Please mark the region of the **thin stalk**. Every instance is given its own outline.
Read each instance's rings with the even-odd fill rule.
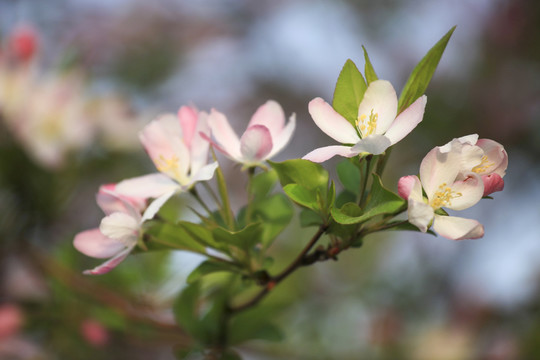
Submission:
[[[255,195],[253,192],[253,179],[255,172],[255,167],[252,167],[248,168],[248,176],[247,197],[247,205],[246,210],[245,221],[246,225],[250,223],[253,210],[253,204]]]
[[[209,208],[204,202],[200,196],[198,192],[195,188],[196,187],[192,187],[189,191],[190,193],[204,209],[210,217],[211,215],[212,217],[212,212]]]
[[[208,182],[202,182],[202,184],[207,192],[212,198],[218,208],[221,208],[221,204],[217,196],[212,188],[209,184]]]
[[[369,155],[365,157],[365,164],[362,168],[362,179],[360,189],[360,197],[359,204],[360,208],[363,208],[365,204],[366,198],[366,190],[371,170],[371,167],[372,155]]]
[[[230,204],[226,182],[222,171],[220,167],[218,167],[215,172],[218,185],[218,189],[220,196],[222,200],[222,206],[221,210],[223,218],[225,222],[229,229],[234,230],[234,216]]]

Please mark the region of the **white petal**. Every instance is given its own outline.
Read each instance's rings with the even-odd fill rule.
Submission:
[[[296,124],[296,117],[293,113],[290,118],[288,123],[276,137],[272,139],[273,141],[273,147],[271,152],[267,158],[269,159],[282,150],[289,142],[292,137]]]
[[[420,179],[423,187],[426,192],[428,199],[432,200],[434,195],[442,184],[450,185],[454,183],[461,169],[461,162],[460,153],[450,152],[442,153],[438,147],[436,147],[429,152],[424,158],[420,166]]]
[[[155,215],[160,209],[167,201],[176,191],[174,190],[169,192],[162,195],[153,201],[152,202],[148,207],[144,213],[141,220],[141,223],[154,217]]]
[[[74,239],[74,247],[82,253],[88,256],[98,258],[108,258],[120,252],[126,247],[124,243],[116,239],[113,239],[103,235],[99,228],[94,228],[96,229],[87,230],[77,234]]]
[[[451,149],[453,144],[452,143],[457,141],[458,143],[463,144],[475,145],[477,141],[479,136],[476,134],[472,134],[470,135],[469,135],[454,139],[446,144],[442,146],[439,147],[442,153],[443,152],[449,152]]]
[[[453,240],[472,239],[481,238],[484,234],[484,226],[475,220],[451,216],[445,216],[435,215],[433,227],[436,232],[442,236]]]
[[[102,234],[113,239],[125,240],[126,241],[131,241],[135,238],[136,239],[140,226],[138,219],[136,219],[124,213],[117,212],[103,218],[100,225],[100,230]]]
[[[159,173],[154,173],[121,181],[121,182],[117,184],[116,190],[119,194],[129,196],[135,196],[149,198],[156,198],[175,189],[180,189],[180,185],[166,175]]]
[[[343,117],[339,114],[327,103],[321,98],[316,98],[311,100],[308,106],[309,112],[315,123],[322,131],[335,140],[344,144],[354,144],[359,141],[359,138],[355,128]]]
[[[358,154],[351,151],[351,147],[347,146],[335,145],[333,146],[329,146],[316,149],[306,155],[301,159],[309,160],[313,162],[320,163],[325,161],[337,155],[350,158]]]
[[[473,173],[469,173],[469,176],[465,179],[461,181],[457,181],[449,186],[455,195],[449,204],[444,206],[445,207],[454,210],[464,210],[476,204],[482,198],[484,191],[484,184],[481,176]]]
[[[212,135],[216,141],[220,148],[224,150],[226,155],[227,155],[234,159],[241,159],[240,146],[240,140],[230,125],[225,115],[213,109],[208,117],[208,123],[211,129]]]
[[[377,80],[370,83],[359,106],[358,113],[358,118],[365,116],[369,118],[372,111],[378,116],[376,127],[375,134],[381,134],[385,133],[395,119],[397,114],[398,99],[395,91],[391,83],[385,80]]]
[[[282,131],[285,121],[285,115],[283,110],[280,104],[273,100],[269,100],[263,105],[259,107],[252,117],[249,123],[247,128],[248,128],[254,125],[262,125],[266,127],[270,132],[272,139],[276,138],[278,134]]]
[[[358,153],[367,153],[377,155],[381,154],[391,145],[391,141],[384,135],[380,135],[374,134],[366,137],[362,139],[358,142],[352,147],[352,152]]]
[[[240,140],[241,144],[241,153],[244,160],[249,163],[255,163],[263,161],[271,151],[273,146],[271,132],[263,125],[252,125],[245,131]]]
[[[390,140],[392,144],[395,144],[401,140],[407,135],[422,121],[427,100],[425,95],[418,99],[401,113],[399,114],[385,134]]]
[[[203,166],[196,174],[195,173],[191,179],[191,184],[201,181],[205,181],[209,180],[213,177],[214,173],[218,166],[218,162],[216,162]]]
[[[93,269],[89,270],[85,270],[83,273],[87,275],[99,275],[104,274],[110,271],[120,264],[128,255],[132,250],[134,245],[127,248],[109,260]]]
[[[204,112],[200,112],[198,116],[198,120],[196,126],[195,133],[191,142],[190,151],[191,160],[191,164],[190,173],[191,175],[199,171],[202,167],[206,165],[208,161],[208,155],[210,144],[205,138],[210,138],[210,128],[208,124],[208,114]]]
[[[422,232],[426,232],[434,216],[434,212],[432,208],[427,204],[422,201],[417,201],[409,197],[408,206],[408,221],[412,224],[419,228]]]

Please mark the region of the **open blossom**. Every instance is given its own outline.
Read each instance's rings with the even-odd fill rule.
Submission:
[[[359,106],[357,119],[354,126],[346,119],[334,110],[331,105],[320,98],[313,99],[309,104],[309,111],[317,126],[330,137],[343,144],[317,148],[302,158],[315,162],[323,162],[336,155],[350,157],[363,153],[367,153],[377,155],[382,153],[389,147],[397,143],[413,130],[423,118],[427,97],[423,95],[398,115],[398,100],[395,90],[389,82],[384,80],[377,80],[370,83]]]
[[[400,179],[398,185],[399,195],[408,201],[408,221],[425,233],[432,224],[435,231],[444,237],[455,240],[480,238],[484,233],[484,228],[478,221],[454,216],[438,215],[437,210],[444,208],[455,210],[464,210],[474,205],[482,198],[484,191],[484,186],[480,175],[472,171],[465,174],[461,173],[463,164],[467,162],[475,162],[478,155],[471,154],[468,148],[453,148],[445,152],[440,147],[436,147],[427,154],[420,165],[420,179],[416,176],[405,176]],[[427,199],[423,195],[422,188],[425,192]]]
[[[448,152],[453,149],[466,147],[465,148],[461,171],[457,178],[462,178],[471,171],[480,175],[484,184],[484,197],[494,192],[503,190],[504,186],[504,178],[508,164],[508,156],[503,146],[495,141],[488,139],[478,139],[478,134],[472,134],[452,140],[444,146],[440,147],[442,152]],[[467,159],[473,159],[473,161],[467,161]]]
[[[164,115],[153,121],[144,128],[140,134],[140,139],[145,149],[159,172],[121,181],[117,187],[117,191],[122,195],[149,198],[156,198],[147,209],[147,214],[151,218],[174,193],[188,190],[197,182],[211,179],[218,165],[216,162],[207,165],[209,143],[201,136],[208,136],[210,132],[207,121],[208,115],[204,112],[198,112],[192,107],[184,106],[179,109],[177,116],[170,114]]]
[[[85,274],[90,274],[94,275],[107,273],[124,260],[136,245],[139,238],[142,223],[149,218],[147,212],[141,216],[142,211],[146,206],[146,200],[142,198],[122,196],[116,192],[116,185],[110,184],[101,187],[96,197],[97,203],[107,216],[102,220],[99,228],[84,231],[76,235],[74,241],[74,247],[85,255],[97,258],[108,258],[110,259],[93,269],[84,271]]]
[[[283,109],[277,102],[270,100],[258,108],[240,139],[231,127],[225,115],[215,110],[211,111],[208,121],[211,131],[213,139],[207,138],[214,146],[217,149],[233,160],[248,166],[256,166],[271,158],[285,147],[290,140],[295,127],[295,114],[292,114],[287,125],[285,125],[285,115]]]

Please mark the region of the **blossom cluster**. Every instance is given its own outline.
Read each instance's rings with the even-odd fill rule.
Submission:
[[[139,134],[140,140],[158,172],[121,181],[117,184],[103,186],[97,196],[97,202],[106,215],[98,228],[79,233],[75,239],[75,247],[87,256],[110,259],[93,270],[86,270],[87,274],[103,274],[118,265],[137,244],[142,234],[142,224],[155,216],[161,207],[175,194],[189,191],[198,182],[210,180],[219,166],[216,160],[209,162],[209,151],[211,146],[245,168],[264,167],[264,163],[284,148],[291,139],[295,126],[295,114],[291,116],[287,124],[282,107],[276,101],[268,101],[255,112],[242,136],[238,138],[225,115],[214,109],[208,113],[189,106],[182,106],[177,113],[162,115],[148,124]],[[476,221],[447,215],[444,209],[461,210],[476,204],[481,198],[503,188],[508,158],[504,148],[494,141],[470,135],[452,141],[429,152],[420,165],[420,176],[404,176],[399,181],[398,194],[408,202],[408,221],[424,233],[432,226],[440,235],[452,239],[478,238],[484,235],[483,226]],[[398,98],[391,84],[383,79],[370,82],[359,105],[355,126],[321,98],[315,98],[309,104],[309,111],[316,125],[329,136],[342,144],[323,147],[309,153],[302,158],[314,162],[323,162],[336,155],[348,158],[358,156],[362,158],[369,154],[380,155],[407,135],[422,121],[427,101],[426,95],[420,96],[406,108],[398,113]]]

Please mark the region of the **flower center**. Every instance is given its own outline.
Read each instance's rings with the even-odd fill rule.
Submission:
[[[438,187],[438,191],[434,195],[431,201],[430,206],[435,210],[440,208],[444,206],[451,206],[452,199],[457,198],[462,196],[462,193],[453,191],[450,187],[449,188],[445,182]]]
[[[181,173],[179,168],[180,162],[179,158],[175,155],[169,158],[165,158],[162,154],[156,161],[156,166],[157,170],[164,173],[168,175],[172,178],[176,180],[181,184],[186,184],[187,180]]]
[[[488,169],[494,165],[494,162],[489,161],[487,155],[483,155],[485,156],[482,156],[481,163],[473,168],[472,171],[476,173],[481,174],[486,173]]]
[[[369,116],[363,114],[358,117],[356,121],[356,126],[360,132],[363,138],[373,134],[376,129],[378,117],[378,113],[374,113],[373,108]]]

